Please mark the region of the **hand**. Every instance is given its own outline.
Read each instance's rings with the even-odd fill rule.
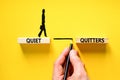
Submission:
[[[70,55],[69,52],[69,48],[66,48],[61,54],[59,57],[56,61],[54,65],[53,78],[53,80],[63,80],[64,76],[65,68],[64,70],[66,58],[69,53],[70,57],[70,61],[71,65],[70,63],[69,67],[67,80],[88,80],[87,73],[86,72],[83,64],[78,56],[78,55],[77,51],[73,50],[70,51]]]

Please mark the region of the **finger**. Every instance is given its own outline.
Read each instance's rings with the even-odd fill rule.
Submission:
[[[64,64],[66,57],[69,53],[70,49],[69,51],[69,48],[64,49],[63,51],[57,60],[56,59],[56,64],[59,64],[60,65]]]

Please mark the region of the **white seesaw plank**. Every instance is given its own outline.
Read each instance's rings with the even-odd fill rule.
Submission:
[[[108,38],[76,38],[76,43],[85,44],[91,43],[98,44],[104,44],[108,43]]]
[[[50,38],[48,37],[41,38],[37,37],[19,37],[18,39],[18,43],[21,44],[50,44]]]

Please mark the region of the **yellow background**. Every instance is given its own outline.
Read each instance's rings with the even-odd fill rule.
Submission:
[[[120,78],[120,43],[120,1],[118,0],[1,0],[0,3],[0,80],[51,80],[52,78],[53,63],[57,58],[65,47],[69,46],[70,41],[54,41],[53,38],[56,37],[74,37],[72,38],[81,37],[107,37],[109,40],[109,42],[106,47],[107,47],[105,52],[81,52],[77,47],[74,39],[74,48],[80,52],[80,55],[82,60],[85,64],[90,80],[119,80]],[[33,50],[32,52],[27,48],[22,49],[22,47],[17,42],[17,38],[20,37],[37,37],[39,31],[39,27],[41,23],[41,12],[42,8],[45,8],[46,12],[46,27],[48,36],[51,38],[51,43],[48,48],[43,48],[37,51]]]

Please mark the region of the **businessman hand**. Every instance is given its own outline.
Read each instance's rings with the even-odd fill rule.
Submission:
[[[54,65],[53,78],[53,80],[63,80],[64,76],[65,69],[64,66],[65,68],[65,63],[67,55],[69,54],[70,56],[70,61],[71,65],[70,63],[69,68],[67,79],[68,80],[88,80],[88,77],[84,67],[84,65],[80,59],[78,55],[77,51],[73,50],[70,51],[70,55],[69,52],[69,48],[67,48],[64,50],[63,51],[59,57],[56,61]]]

